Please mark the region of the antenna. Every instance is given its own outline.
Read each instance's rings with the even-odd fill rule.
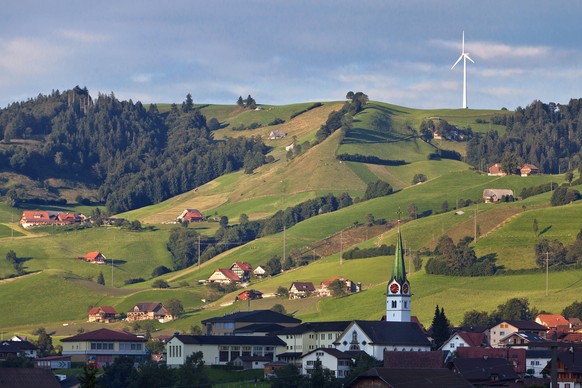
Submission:
[[[462,36],[462,51],[460,56],[451,68],[451,70],[463,59],[463,104],[462,108],[467,110],[467,68],[466,70],[467,59],[472,62],[475,63],[469,56],[469,52],[465,52],[464,35],[464,30]]]

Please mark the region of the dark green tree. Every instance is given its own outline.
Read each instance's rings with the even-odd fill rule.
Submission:
[[[203,354],[200,350],[199,352],[194,353],[187,357],[183,365],[180,366],[176,372],[176,385],[181,387],[194,386],[203,386],[209,383],[209,379],[204,367]]]
[[[163,302],[163,305],[166,309],[172,316],[177,317],[184,313],[184,307],[182,303],[179,299],[172,298],[167,300]]]
[[[488,313],[484,311],[471,310],[465,312],[462,323],[461,322],[461,327],[488,327],[495,323],[492,318]]]
[[[103,374],[100,379],[100,383],[104,386],[114,388],[126,388],[130,384],[134,367],[134,362],[132,358],[127,356],[119,356],[114,359],[112,363],[106,364],[103,368]]]
[[[101,285],[105,285],[105,281],[103,273],[100,271],[98,276],[97,279],[97,283]]]
[[[513,174],[517,171],[519,163],[514,153],[510,152],[505,152],[501,163],[502,167],[501,167],[504,172],[509,175]]]
[[[83,374],[79,378],[80,388],[98,388],[99,386],[97,376],[98,370],[95,366],[85,365],[83,367]]]
[[[535,236],[537,236],[539,228],[537,218],[534,218],[533,223],[533,231]]]
[[[346,289],[344,281],[340,279],[335,279],[330,283],[328,287],[330,292],[332,296],[341,296],[346,294]]]
[[[288,288],[287,288],[283,286],[279,286],[276,291],[276,295],[279,297],[287,298],[288,296]]]
[[[39,357],[45,357],[50,355],[54,355],[55,351],[53,346],[51,334],[47,333],[44,327],[41,327],[36,329],[33,333],[34,335],[38,335],[37,342],[36,340],[36,345],[38,349],[38,353]]]
[[[182,104],[182,111],[187,113],[193,110],[193,101],[192,97],[190,93],[188,93],[186,97],[186,99]]]
[[[572,170],[568,170],[565,174],[565,178],[570,186],[574,178],[574,174]]]
[[[565,307],[562,312],[562,315],[567,318],[577,318],[582,319],[582,302],[581,302],[576,301],[571,304]]]
[[[287,313],[287,312],[284,306],[280,304],[276,304],[272,306],[270,310],[271,310],[278,313],[286,315]]]
[[[165,289],[170,288],[170,286],[168,282],[162,279],[157,279],[152,283],[152,287],[155,288]]]
[[[496,322],[500,322],[506,320],[532,320],[537,314],[537,309],[530,309],[529,302],[527,298],[512,298],[504,303],[498,306],[496,311],[493,314]]]
[[[436,305],[435,311],[432,322],[432,327],[433,339],[436,348],[440,348],[441,345],[449,338],[450,334],[450,325],[448,320],[445,315],[444,308],[439,309],[439,305]]]
[[[375,198],[392,194],[393,189],[389,183],[379,180],[374,182],[368,183],[367,188],[364,195],[364,200]]]

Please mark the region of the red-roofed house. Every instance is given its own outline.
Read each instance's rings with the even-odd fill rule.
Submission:
[[[568,320],[561,315],[557,314],[540,314],[535,318],[535,322],[544,326],[550,329],[555,329],[559,326],[565,327],[569,327],[570,324]]]
[[[488,170],[488,175],[491,176],[504,176],[507,174],[502,170],[502,166],[501,163],[495,163],[495,164],[489,167]]]
[[[491,358],[502,358],[508,360],[517,374],[523,375],[526,371],[526,349],[520,348],[493,348],[471,347],[459,347],[457,350],[457,358],[482,358],[486,357]]]
[[[84,257],[85,261],[97,264],[104,264],[106,259],[104,255],[100,252],[95,251],[97,252],[91,252],[87,253]]]
[[[86,219],[85,215],[80,214],[66,213],[53,211],[35,210],[24,210],[20,222],[21,225],[24,229],[35,226],[62,225],[66,225],[80,222]]]
[[[315,288],[312,282],[293,282],[289,288],[289,299],[294,299],[303,298],[309,296],[314,292],[315,292]]]
[[[538,167],[532,164],[525,164],[520,168],[520,172],[521,176],[527,176],[540,173],[540,171]]]
[[[111,363],[117,356],[128,356],[134,359],[134,361],[145,361],[147,354],[145,346],[146,339],[132,334],[114,331],[105,328],[94,331],[80,334],[70,337],[62,339],[63,348],[62,352],[63,356],[71,356],[71,362],[85,362],[92,361],[98,367],[106,363]]]
[[[458,331],[446,340],[440,348],[440,350],[445,351],[445,350],[453,352],[462,347],[479,347],[487,345],[487,338],[484,332],[476,332]]]
[[[357,284],[351,280],[340,277],[334,277],[327,280],[321,282],[318,292],[320,296],[330,296],[331,294],[329,287],[334,281],[339,280],[344,284],[344,288],[345,292],[350,293],[357,292],[361,291],[361,284]]]
[[[227,284],[234,283],[240,283],[241,279],[235,272],[229,269],[216,269],[212,275],[208,278],[208,282],[213,283]]]
[[[128,321],[151,320],[155,319],[162,323],[173,320],[177,317],[170,314],[163,305],[159,302],[146,302],[144,303],[136,303],[132,309],[126,313],[127,317],[126,320]]]
[[[246,290],[237,295],[237,299],[240,300],[247,300],[262,299],[262,297],[263,293],[259,291],[252,289],[250,290]]]
[[[199,210],[195,209],[185,209],[180,216],[176,217],[179,222],[185,221],[192,222],[199,222],[204,220],[204,216],[203,215]]]
[[[249,279],[253,270],[252,266],[249,263],[245,262],[241,262],[237,261],[231,265],[230,270],[234,272],[236,274],[242,279]]]
[[[88,311],[88,322],[97,322],[108,323],[114,319],[117,314],[117,312],[113,307],[109,306],[103,306],[99,307],[94,307]]]

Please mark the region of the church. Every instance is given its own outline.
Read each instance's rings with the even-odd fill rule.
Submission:
[[[386,311],[385,320],[379,321],[367,321],[355,320],[347,327],[334,344],[339,351],[363,351],[379,360],[383,359],[384,351],[431,351],[431,344],[420,326],[415,322],[411,322],[411,301],[412,291],[410,283],[406,276],[404,253],[400,226],[398,222],[398,231],[392,275],[387,287],[386,300]]]

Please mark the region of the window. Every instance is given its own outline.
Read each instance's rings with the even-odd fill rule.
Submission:
[[[449,347],[450,345],[450,348],[455,348],[455,347],[454,343],[450,343]]]
[[[320,336],[320,337],[323,341],[325,338],[325,334],[322,333]]]
[[[328,340],[332,340],[333,338],[333,334],[332,333],[328,333]]]
[[[397,306],[397,302],[396,301],[392,301],[392,308],[396,308]]]
[[[407,303],[408,302],[404,301],[404,308],[407,308]]]
[[[500,336],[504,336],[505,334],[505,332],[504,331],[500,331]]]
[[[316,356],[320,357],[323,356],[324,356],[324,352],[316,352]]]

